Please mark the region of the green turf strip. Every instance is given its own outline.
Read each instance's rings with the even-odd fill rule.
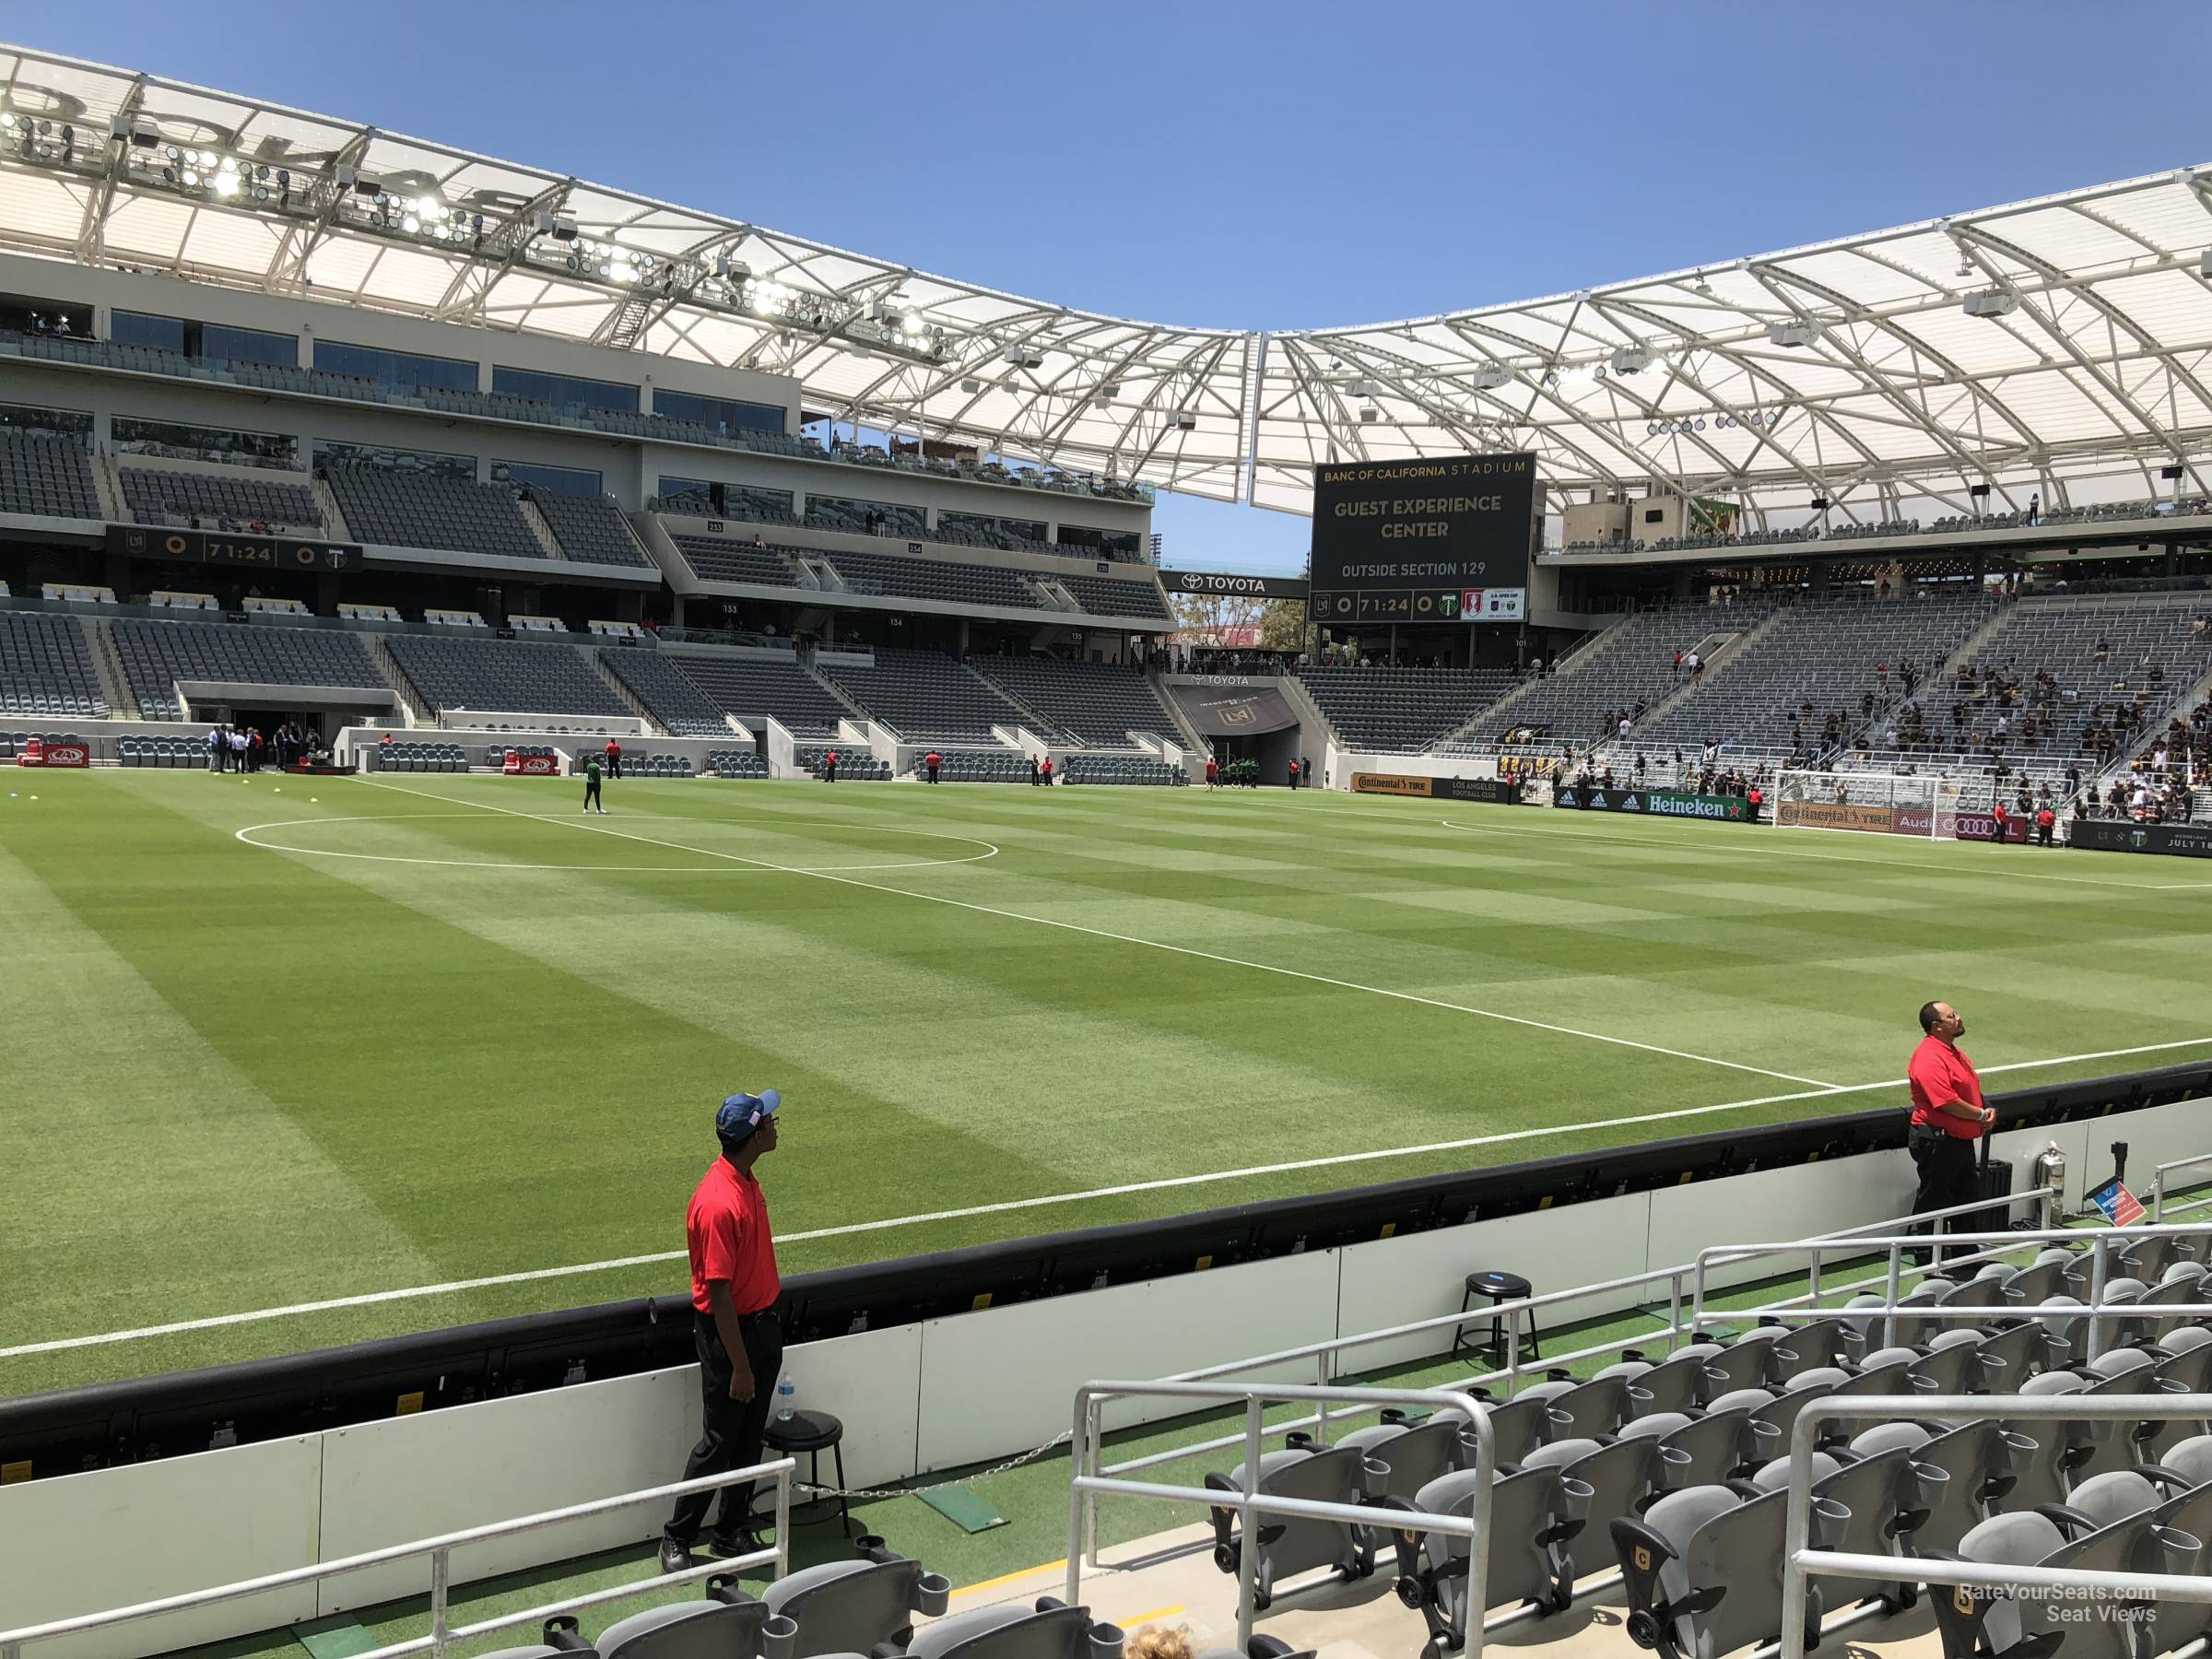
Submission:
[[[2212,1035],[2195,983],[2208,896],[2155,861],[1281,793],[622,782],[587,829],[569,782],[463,777],[296,781],[103,771],[50,777],[0,803],[0,902],[19,971],[0,974],[0,1018],[48,1039],[12,1051],[11,1218],[0,1347],[330,1298],[681,1249],[682,1204],[712,1151],[707,1117],[730,1088],[778,1085],[790,1101],[784,1147],[763,1173],[782,1235],[1218,1171],[1533,1131],[1499,1145],[1305,1169],[785,1242],[787,1272],[1897,1100],[1882,1091],[1605,1128],[1613,1120],[1804,1091],[1790,1081],[1438,1006],[1452,1004],[1845,1084],[1898,1077],[1928,994],[1959,1003],[1983,1065]],[[0,1361],[0,1394],[207,1363],[679,1288],[681,1266],[665,1263]],[[2016,1074],[2003,1082],[2053,1081],[2187,1057],[2187,1051]]]

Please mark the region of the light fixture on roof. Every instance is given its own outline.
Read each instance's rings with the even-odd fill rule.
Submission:
[[[2212,247],[2208,247],[2200,256],[2199,265],[2199,275],[2212,279]]]
[[[1649,367],[1653,360],[1653,354],[1646,347],[1636,346],[1618,348],[1611,355],[1610,363],[1614,372],[1624,375],[1634,374]]]
[[[1042,353],[1026,346],[1008,347],[1002,355],[1005,362],[1016,368],[1033,369],[1041,367],[1044,361]]]
[[[1485,365],[1477,371],[1473,377],[1473,383],[1477,390],[1487,391],[1497,390],[1512,382],[1514,372],[1505,365],[1493,363]]]
[[[965,378],[960,382],[960,388],[963,393],[970,395],[977,395],[982,394],[984,388],[984,382],[977,378]]]
[[[1356,380],[1347,383],[1347,392],[1349,396],[1356,398],[1372,398],[1376,394],[1376,387],[1373,382],[1364,380]]]
[[[1786,348],[1802,348],[1816,345],[1823,336],[1823,331],[1818,324],[1806,320],[1771,323],[1766,332],[1771,344]]]
[[[1704,273],[1700,270],[1693,284],[1693,291],[1702,296],[1711,297],[1713,290]]]
[[[1381,418],[1381,409],[1371,405],[1363,405],[1357,411],[1358,419],[1362,424],[1374,424]]]
[[[1173,412],[1172,420],[1176,429],[1186,431],[1194,429],[1197,423],[1196,412],[1186,409],[1181,409]]]
[[[2019,301],[2017,294],[2003,288],[1967,294],[1961,307],[1965,315],[1979,318],[1999,318],[2008,315],[2018,309]]]

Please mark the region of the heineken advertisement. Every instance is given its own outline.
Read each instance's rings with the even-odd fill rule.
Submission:
[[[1554,807],[1606,811],[1644,817],[1693,818],[1738,822],[1751,822],[1751,809],[1743,797],[1665,791],[1629,790],[1561,784],[1554,788]]]

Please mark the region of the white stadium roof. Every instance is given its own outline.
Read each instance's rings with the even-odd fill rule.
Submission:
[[[1566,295],[1394,323],[1296,332],[1174,327],[1079,312],[452,147],[146,75],[3,47],[6,128],[0,128],[0,248],[574,339],[796,376],[810,406],[874,426],[1220,499],[1306,512],[1313,463],[1533,448],[1551,486],[1653,488],[1738,497],[1790,523],[1819,494],[1857,518],[1929,498],[1966,512],[1970,484],[2057,501],[2156,493],[2159,468],[2180,464],[2198,491],[2212,481],[2212,167],[2197,167]]]

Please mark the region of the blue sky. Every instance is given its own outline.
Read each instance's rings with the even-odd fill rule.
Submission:
[[[582,5],[566,0],[199,6],[106,0],[95,6],[10,6],[7,39],[270,99],[549,168],[1077,308],[1187,324],[1290,327],[1376,321],[1565,290],[2212,159],[2200,68],[2212,55],[2212,7],[2202,4],[1875,3],[1845,6],[1641,5]],[[1295,571],[1308,538],[1303,518],[1164,497],[1157,519],[1171,564]]]

